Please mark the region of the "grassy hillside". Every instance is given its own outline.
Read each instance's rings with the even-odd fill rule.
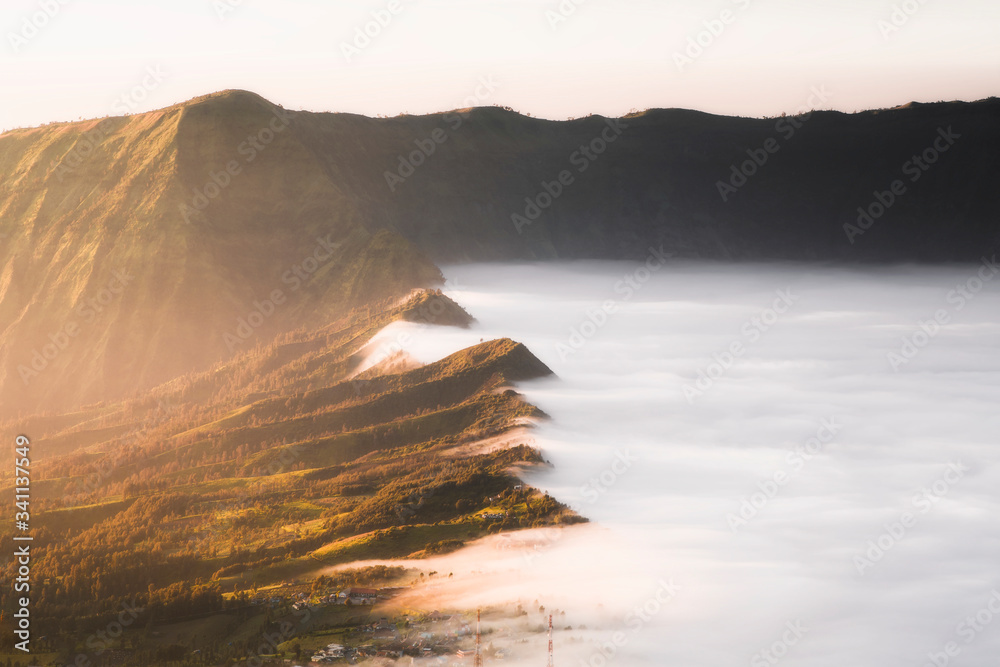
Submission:
[[[397,371],[390,360],[357,376],[358,350],[386,323],[419,313],[438,313],[452,325],[468,325],[469,315],[437,292],[419,291],[407,299],[355,310],[327,327],[285,335],[272,343],[248,349],[204,372],[186,375],[129,400],[97,404],[74,412],[5,424],[5,430],[32,433],[32,482],[34,628],[57,651],[73,653],[82,629],[133,599],[147,609],[142,621],[156,626],[237,613],[263,588],[291,580],[310,580],[321,567],[358,560],[426,555],[459,548],[465,541],[497,531],[581,520],[555,500],[521,484],[510,470],[543,461],[514,429],[544,415],[510,388],[511,383],[552,374],[522,345],[506,339],[485,342],[429,365]],[[509,447],[469,446],[508,433]],[[0,492],[12,493],[13,478],[4,472]],[[0,594],[0,604],[9,605],[10,591]],[[187,640],[184,655],[201,645]]]
[[[250,95],[207,99],[149,114],[11,132],[0,136],[0,285],[0,400],[5,416],[40,409],[51,411],[105,398],[119,398],[231,357],[237,347],[269,342],[276,334],[329,323],[355,306],[403,295],[442,280],[437,269],[405,240],[391,232],[366,229],[354,204],[329,179],[287,127],[291,120],[266,101]]]

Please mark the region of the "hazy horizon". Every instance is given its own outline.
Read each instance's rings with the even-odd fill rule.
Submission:
[[[401,113],[393,116],[377,113],[368,114],[334,109],[300,109],[288,107],[253,90],[235,89],[217,90],[189,98],[166,103],[162,106],[136,113],[148,113],[184,104],[203,97],[232,92],[246,92],[258,95],[269,102],[289,111],[297,111],[320,114],[342,114],[363,116],[369,118],[387,118],[403,116],[435,116],[470,108],[486,108],[504,106],[497,104],[478,104],[445,108],[414,114]],[[837,109],[816,109],[816,111],[831,111],[852,114],[906,107],[912,104],[928,104],[945,103],[968,104],[997,99],[1000,95],[991,95],[974,99],[947,99],[919,101],[915,100],[902,101],[898,104],[882,107],[860,108],[848,111]],[[750,116],[735,114],[716,113],[702,109],[683,107],[648,107],[639,109],[634,108],[615,117],[623,117],[636,112],[642,113],[652,111],[690,111],[723,117],[766,119],[775,117],[769,114]],[[113,115],[81,118],[72,120],[55,120],[37,125],[0,129],[0,134],[14,130],[33,129],[51,124],[57,124],[92,121],[107,117],[120,117]],[[545,118],[520,109],[512,108],[514,112],[524,116],[550,121],[572,120],[598,114],[587,112],[580,115],[563,118]],[[802,108],[800,113],[813,113],[813,108]]]
[[[823,107],[847,112],[892,107],[912,101],[975,100],[997,94],[995,78],[1000,56],[995,26],[1000,22],[1000,7],[982,0],[960,0],[944,6],[919,1],[864,3],[853,0],[825,0],[806,7],[787,0],[767,3],[745,0],[613,3],[608,0],[541,0],[522,3],[388,0],[332,7],[313,0],[279,4],[273,0],[189,0],[132,4],[116,0],[67,1],[13,0],[0,13],[4,36],[0,83],[15,102],[0,110],[0,130],[159,108],[216,91],[236,88],[252,90],[288,108],[378,115],[421,114],[467,106],[482,78],[497,82],[486,101],[552,120],[595,113],[619,117],[634,108],[690,108],[723,115],[764,116],[791,114],[807,104],[812,87],[825,86],[833,93]],[[156,24],[155,34],[134,27]]]

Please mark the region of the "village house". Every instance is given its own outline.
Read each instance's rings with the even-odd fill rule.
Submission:
[[[345,604],[375,604],[378,597],[378,591],[374,589],[354,587],[348,587],[338,594],[338,600]]]

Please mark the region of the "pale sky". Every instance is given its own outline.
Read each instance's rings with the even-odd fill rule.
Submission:
[[[476,104],[499,104],[553,120],[595,113],[614,115],[652,107],[682,107],[727,114],[758,116],[797,111],[809,103],[812,89],[825,89],[830,97],[818,107],[848,111],[893,106],[910,101],[973,100],[1000,94],[1000,3],[991,0],[363,0],[4,0],[0,15],[0,130],[158,108],[228,87],[250,89],[287,108],[391,115],[440,111]],[[370,44],[347,56],[343,44],[354,46],[355,30],[374,20],[373,11],[391,17],[384,27],[372,24]],[[703,48],[685,54],[690,39],[701,38]]]

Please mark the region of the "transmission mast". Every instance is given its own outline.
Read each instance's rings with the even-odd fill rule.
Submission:
[[[548,634],[548,658],[547,667],[554,667],[554,656],[552,635],[553,627],[552,616],[550,613],[549,617]]]
[[[473,666],[475,667],[483,667],[483,660],[481,652],[481,634],[480,629],[481,611],[477,609],[477,626],[475,650]]]

